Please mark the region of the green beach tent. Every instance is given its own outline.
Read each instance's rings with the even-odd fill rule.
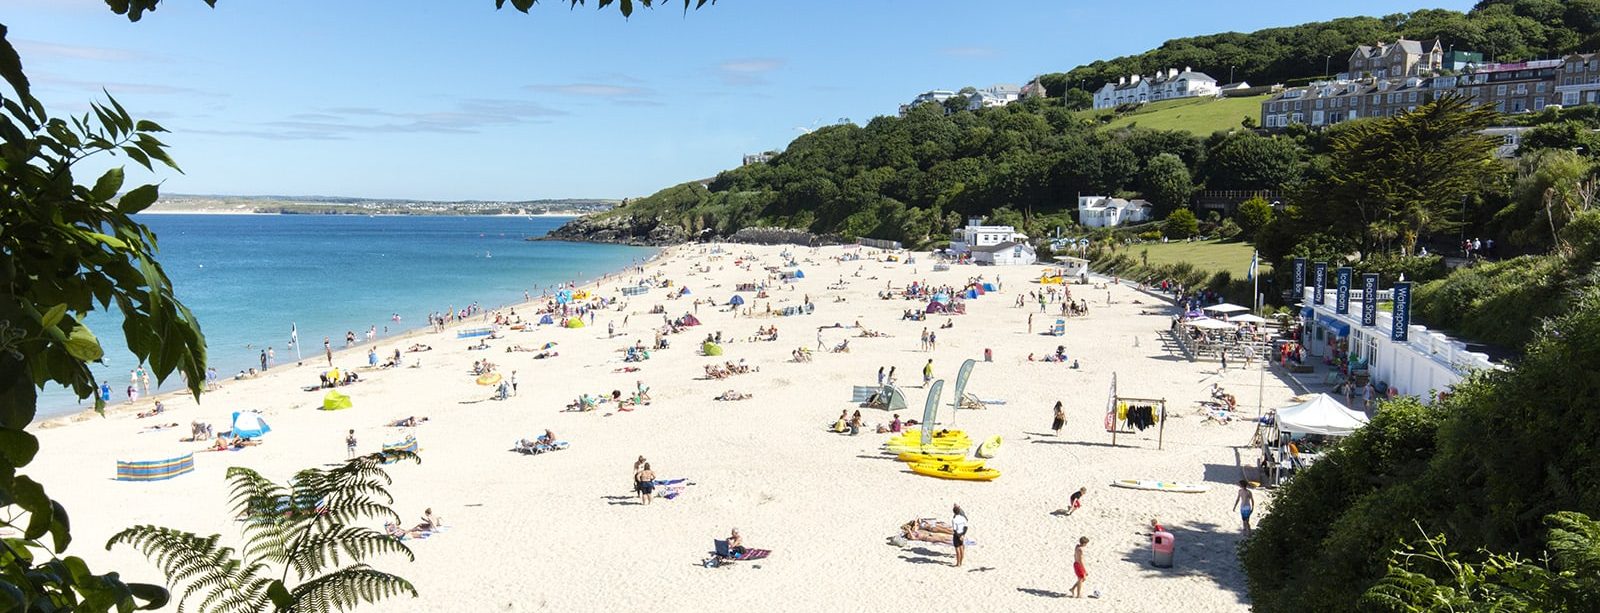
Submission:
[[[325,395],[323,403],[322,410],[339,410],[351,408],[352,404],[350,397],[335,390],[331,390]]]
[[[707,342],[709,343],[703,343],[703,354],[707,356],[719,356],[723,355],[722,348],[716,344]]]
[[[585,325],[581,318],[576,317],[569,319],[566,323],[566,328],[580,328],[585,327]]]

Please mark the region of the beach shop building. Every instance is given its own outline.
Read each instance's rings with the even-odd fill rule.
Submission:
[[[1351,289],[1347,315],[1336,313],[1337,289],[1326,289],[1323,304],[1315,304],[1315,287],[1305,287],[1301,315],[1305,330],[1305,347],[1310,355],[1325,358],[1347,353],[1352,357],[1352,363],[1365,370],[1376,388],[1382,392],[1393,389],[1389,396],[1412,395],[1431,403],[1435,393],[1448,391],[1473,371],[1500,367],[1491,362],[1486,354],[1469,351],[1465,343],[1419,325],[1408,325],[1407,341],[1392,341],[1393,313],[1377,311],[1375,326],[1362,326],[1363,291]],[[1383,299],[1388,292],[1380,290],[1378,298]]]

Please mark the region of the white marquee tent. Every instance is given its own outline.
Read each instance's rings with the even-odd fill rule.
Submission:
[[[1325,394],[1319,394],[1305,402],[1277,410],[1277,426],[1280,431],[1285,432],[1338,436],[1347,436],[1368,422],[1368,418],[1362,413],[1350,410],[1333,398]]]

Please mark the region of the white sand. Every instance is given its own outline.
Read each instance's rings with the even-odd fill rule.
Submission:
[[[423,463],[394,467],[396,506],[410,524],[430,505],[451,529],[411,545],[418,559],[380,558],[374,565],[413,580],[422,596],[370,608],[383,611],[664,610],[1031,610],[1070,607],[1109,611],[1246,610],[1245,580],[1237,562],[1238,515],[1230,510],[1252,424],[1208,425],[1193,410],[1218,368],[1168,355],[1158,337],[1169,320],[1139,312],[1160,307],[1156,299],[1124,287],[1100,291],[1073,285],[1074,297],[1090,299],[1090,316],[1069,320],[1064,339],[1040,335],[1057,316],[1013,307],[1016,295],[1035,289],[1040,267],[982,268],[964,265],[936,274],[924,253],[915,265],[832,261],[846,248],[792,249],[808,276],[793,289],[773,292],[777,306],[816,302],[816,315],[746,319],[703,304],[698,315],[705,325],[670,338],[674,346],[624,375],[620,348],[639,338],[648,344],[662,316],[646,314],[659,302],[675,317],[693,308],[690,299],[667,301],[665,289],[629,299],[624,312],[605,312],[594,327],[511,332],[489,352],[467,351],[452,331],[378,343],[380,356],[411,342],[432,344],[421,368],[363,372],[367,380],[349,388],[355,409],[319,412],[322,393],[299,389],[316,383],[322,359],[284,367],[205,396],[202,404],[168,398],[168,414],[149,420],[123,414],[36,430],[44,448],[30,470],[73,514],[74,552],[102,572],[115,569],[130,580],[161,581],[153,566],[129,548],[103,552],[105,539],[123,527],[146,522],[235,538],[238,529],[226,509],[225,467],[245,465],[282,479],[298,469],[344,460],[345,429],[355,428],[363,453],[405,434],[382,424],[411,414],[433,418],[417,430]],[[994,483],[947,481],[917,475],[881,453],[882,435],[840,436],[823,430],[849,403],[851,385],[873,384],[878,366],[896,366],[912,407],[901,418],[921,417],[921,365],[932,356],[948,402],[956,368],[988,347],[995,363],[979,363],[968,390],[1008,404],[956,415],[953,423],[979,439],[1002,434],[1006,444],[990,465],[1004,472]],[[166,482],[114,482],[114,461],[168,458],[202,445],[179,442],[196,418],[226,429],[231,410],[263,410],[274,429],[262,446],[235,452],[196,454],[197,471]],[[917,280],[958,285],[977,275],[1002,278],[1004,291],[973,300],[930,355],[918,350],[918,332],[945,320],[900,321],[902,311],[922,304],[874,297],[878,289]],[[778,265],[781,248],[732,246],[717,260],[697,246],[673,249],[652,265],[702,298],[726,302],[737,283],[765,280],[765,271],[737,269],[732,254],[755,253],[763,265]],[[1155,429],[1111,441],[1101,422],[1112,371],[1119,375],[1123,395],[1168,398],[1174,414],[1158,452]],[[966,567],[953,569],[950,547],[887,545],[901,523],[918,516],[948,519],[952,502],[964,505],[972,525]],[[697,483],[678,499],[637,506],[630,491],[632,463],[642,453],[662,478],[687,477]],[[858,321],[893,338],[852,338],[850,354],[817,353],[813,363],[790,362],[791,350],[816,346],[817,326]],[[637,379],[651,386],[654,404],[629,413],[560,411],[581,392],[631,391]],[[717,329],[734,338],[722,359],[746,359],[761,371],[721,381],[702,380],[698,341]],[[769,560],[713,570],[700,567],[712,543],[736,526],[751,547],[775,550]],[[519,376],[520,396],[498,403],[470,375],[471,361],[485,357]],[[1176,568],[1154,569],[1143,530],[1156,516],[1179,538]],[[1122,477],[1207,482],[1204,494],[1168,494],[1107,487]],[[1070,601],[1072,548],[1079,536],[1089,536],[1087,590],[1101,590],[1100,600]],[[570,450],[530,457],[507,451],[513,442],[546,428],[573,444]],[[1221,377],[1254,416],[1257,372],[1235,369]],[[560,358],[542,360],[503,350],[510,342],[532,347],[559,341]],[[1025,360],[1059,345],[1082,362],[1082,369]],[[1070,519],[1052,515],[1078,486],[1089,486],[1084,508]],[[1064,400],[1070,417],[1060,439],[1048,436],[1052,404]],[[1292,392],[1268,373],[1265,406],[1286,404]],[[747,342],[757,325],[779,327],[779,342]],[[714,402],[712,397],[731,388],[756,396],[747,402]],[[366,364],[365,347],[336,357],[340,365]],[[137,433],[155,422],[179,422],[175,431]],[[857,332],[847,329],[823,331],[829,345]],[[604,327],[613,320],[627,334],[607,341]],[[889,414],[867,409],[868,424],[888,422]],[[1035,312],[1034,336],[1025,333],[1028,312]],[[615,296],[622,282],[613,281],[599,292]],[[846,290],[826,289],[843,277]]]

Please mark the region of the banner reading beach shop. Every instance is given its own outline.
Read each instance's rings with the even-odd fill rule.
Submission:
[[[1353,270],[1349,267],[1341,267],[1336,270],[1336,314],[1349,314],[1350,294],[1353,277]]]
[[[1294,295],[1293,300],[1298,300],[1302,298],[1306,280],[1307,270],[1307,258],[1293,258],[1293,285]]]
[[[1318,262],[1313,264],[1312,270],[1314,291],[1313,302],[1316,305],[1325,305],[1326,275],[1328,264],[1324,262]]]
[[[1410,323],[1410,314],[1412,287],[1412,282],[1396,282],[1392,289],[1393,314],[1392,321],[1391,340],[1399,342],[1407,342]]]
[[[1365,327],[1376,326],[1378,308],[1378,274],[1374,273],[1363,274],[1363,303],[1361,317],[1361,325]]]

